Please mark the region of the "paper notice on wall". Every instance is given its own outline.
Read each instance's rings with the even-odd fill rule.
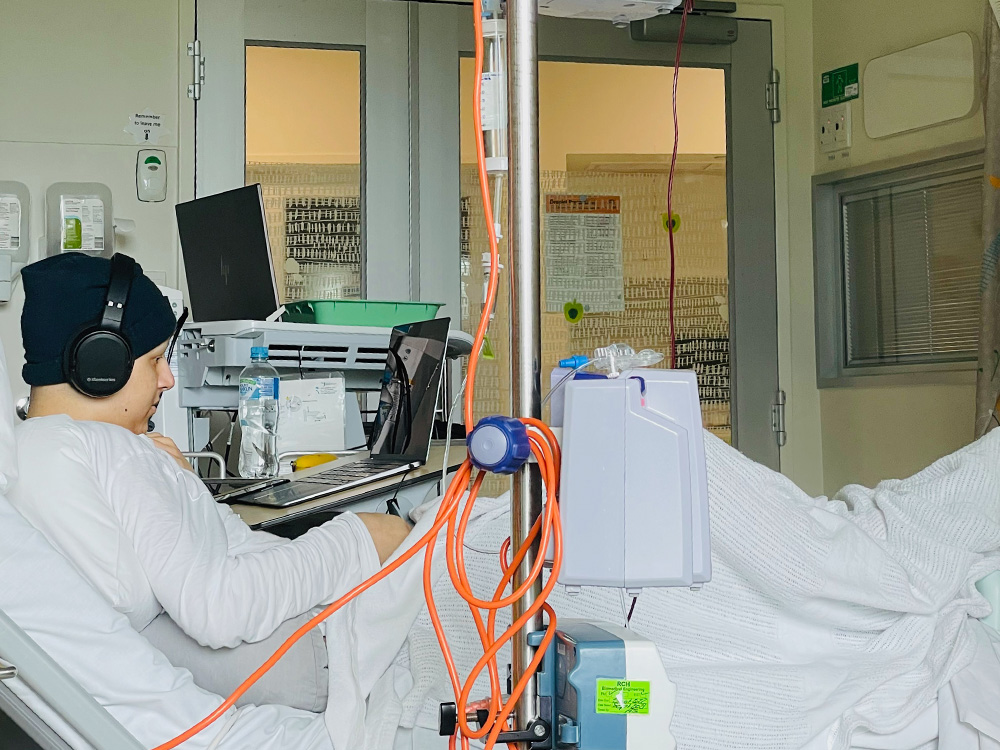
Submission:
[[[19,198],[14,194],[0,194],[0,251],[17,250],[20,245],[20,223],[21,207]]]
[[[346,387],[344,378],[335,378],[291,380],[282,380],[279,401],[278,444],[279,453],[296,451],[329,452],[345,449],[345,417]]]
[[[567,303],[578,302],[586,313],[624,311],[623,251],[621,217],[621,198],[616,196],[546,195],[545,230],[546,312],[561,313]]]
[[[132,135],[137,144],[155,145],[170,132],[166,127],[164,116],[156,113],[147,108],[140,112],[135,112],[129,115],[127,123],[123,130]]]
[[[76,251],[98,256],[103,254],[105,245],[105,209],[103,201],[99,198],[76,196],[62,196],[60,201],[62,218],[61,241],[60,247],[63,252]]]

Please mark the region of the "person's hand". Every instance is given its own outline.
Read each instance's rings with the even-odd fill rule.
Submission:
[[[145,433],[152,441],[155,446],[170,455],[181,468],[193,472],[194,470],[191,464],[182,454],[180,450],[174,442],[169,438],[159,433],[153,432]]]
[[[357,513],[358,518],[363,522],[372,538],[379,558],[380,564],[385,562],[407,537],[411,529],[410,525],[403,519],[393,515],[373,513]]]

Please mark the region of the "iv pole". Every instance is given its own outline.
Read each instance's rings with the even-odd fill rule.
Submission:
[[[538,117],[537,0],[507,0],[507,36],[509,131],[509,191],[508,241],[511,290],[511,361],[514,417],[541,418],[540,372],[541,368],[540,301],[540,219]],[[529,462],[514,477],[512,497],[512,545],[515,549],[523,542],[542,510],[542,483],[537,464]],[[542,615],[539,611],[513,641],[512,668],[514,685],[520,679],[533,656],[533,650],[527,643],[527,633],[543,629]],[[516,729],[523,729],[538,716],[536,679],[531,679],[517,704]],[[541,593],[542,583],[540,579],[513,608],[513,619],[518,619]],[[539,552],[537,543],[524,559],[513,580],[514,589],[523,582]]]

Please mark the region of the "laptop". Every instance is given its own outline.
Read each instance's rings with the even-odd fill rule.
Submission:
[[[379,401],[368,446],[371,454],[358,460],[341,459],[325,470],[301,478],[283,477],[267,480],[206,480],[206,484],[218,500],[222,501],[282,508],[352,489],[396,476],[403,476],[427,462],[445,360],[450,320],[442,318],[394,327],[383,374]]]
[[[175,210],[191,305],[192,318],[199,321],[248,320],[267,320],[278,308],[279,304],[260,184],[256,184],[177,204]]]

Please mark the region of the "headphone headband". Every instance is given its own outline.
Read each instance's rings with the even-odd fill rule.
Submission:
[[[111,259],[109,286],[105,301],[100,328],[115,332],[120,332],[124,311],[131,288],[135,270],[135,261],[131,257],[116,253]]]

